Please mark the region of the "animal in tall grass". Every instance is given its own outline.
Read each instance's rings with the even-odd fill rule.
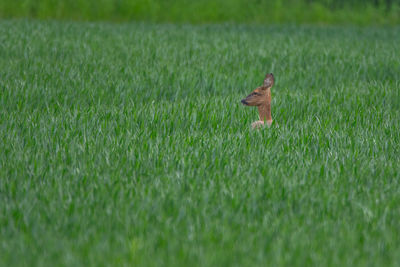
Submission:
[[[264,125],[271,126],[272,122],[273,122],[271,114],[271,89],[274,84],[274,77],[272,73],[268,73],[270,74],[266,74],[263,85],[257,88],[245,98],[240,101],[247,106],[257,106],[259,113],[259,120],[252,123],[252,129],[263,127]]]

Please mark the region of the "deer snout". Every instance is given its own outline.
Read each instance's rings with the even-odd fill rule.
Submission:
[[[246,102],[246,99],[242,99],[241,102],[242,104],[247,105],[248,105],[248,102]]]

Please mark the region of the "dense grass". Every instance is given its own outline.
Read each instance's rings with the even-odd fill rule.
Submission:
[[[93,266],[114,265],[137,266],[342,266],[395,266],[400,264],[400,91],[399,28],[314,27],[272,26],[266,27],[225,25],[185,26],[142,24],[69,23],[26,21],[1,21],[0,26],[0,266]],[[274,72],[276,79],[273,95],[273,115],[276,125],[259,131],[252,131],[249,124],[258,118],[256,109],[242,106],[240,100],[261,83],[266,72]]]
[[[25,17],[45,19],[90,20],[136,21],[165,22],[186,22],[195,23],[226,22],[266,24],[271,23],[313,23],[375,25],[400,24],[400,0],[198,0],[194,1],[188,0],[64,0],[0,0],[0,18],[6,18]]]

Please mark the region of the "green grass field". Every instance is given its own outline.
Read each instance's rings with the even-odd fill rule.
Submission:
[[[204,25],[200,26],[138,23],[118,24],[96,23],[42,22],[27,20],[0,21],[0,266],[350,266],[400,266],[400,70],[399,27],[361,28],[357,27]],[[276,78],[273,94],[272,111],[275,125],[256,132],[249,125],[257,119],[257,109],[242,106],[240,100],[261,84],[266,72],[273,72]]]

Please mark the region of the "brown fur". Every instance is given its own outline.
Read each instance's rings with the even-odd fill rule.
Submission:
[[[257,106],[259,113],[259,121],[253,122],[252,125],[253,128],[257,128],[264,125],[265,121],[269,127],[272,123],[271,108],[271,89],[274,84],[274,77],[272,73],[268,73],[265,78],[262,86],[257,88],[250,94],[246,98],[240,101],[245,105],[250,106]]]

